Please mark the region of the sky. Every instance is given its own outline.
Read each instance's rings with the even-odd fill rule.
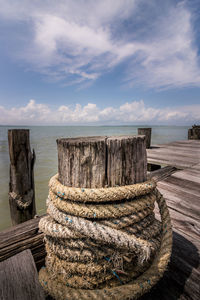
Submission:
[[[119,125],[134,124],[191,125],[200,121],[200,0],[181,1],[175,0],[68,0],[0,0],[0,125]]]

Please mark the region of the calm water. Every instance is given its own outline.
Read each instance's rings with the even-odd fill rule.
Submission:
[[[33,127],[25,127],[30,129],[31,147],[35,149],[36,154],[35,175],[36,200],[37,210],[37,214],[41,214],[45,212],[45,203],[48,192],[48,179],[57,172],[57,154],[56,139],[62,137],[90,136],[107,135],[105,136],[118,135],[133,135],[137,134],[137,128],[143,126],[72,126],[74,127],[66,126],[52,126],[44,127],[37,126]],[[7,130],[13,128],[21,128],[19,127],[10,127],[0,126],[0,229],[8,228],[11,225],[9,212],[8,197],[9,167],[9,161],[7,137]],[[171,141],[187,139],[187,135],[188,127],[168,126],[152,126],[152,144],[166,143]]]

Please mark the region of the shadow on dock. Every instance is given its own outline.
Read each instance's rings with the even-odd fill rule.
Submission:
[[[168,269],[165,273],[163,277],[156,286],[151,289],[151,291],[138,300],[169,300],[173,300],[182,299],[180,295],[186,295],[189,297],[186,299],[199,299],[198,293],[199,287],[199,272],[196,270],[200,264],[200,260],[197,247],[181,235],[173,231],[173,246],[171,260],[168,266]]]

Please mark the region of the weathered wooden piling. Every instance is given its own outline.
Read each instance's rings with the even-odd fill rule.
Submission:
[[[32,153],[30,147],[29,134],[29,130],[23,129],[13,129],[8,131],[8,139],[10,159],[10,174],[9,193],[9,197],[10,211],[12,223],[14,225],[18,224],[33,218],[36,213],[35,201],[34,180],[34,174],[33,174],[35,158],[35,152]]]
[[[200,125],[193,125],[191,129],[188,129],[188,139],[191,140],[189,139],[196,140],[200,140]]]
[[[69,186],[91,188],[98,188],[107,186],[111,186],[132,184],[145,181],[147,174],[147,161],[145,143],[145,136],[122,136],[120,137],[89,137],[81,138],[59,139],[57,140],[58,150],[58,165],[59,181],[63,184]]]
[[[151,146],[151,133],[152,129],[150,128],[138,128],[138,135],[145,135],[146,139],[146,147],[148,150]]]

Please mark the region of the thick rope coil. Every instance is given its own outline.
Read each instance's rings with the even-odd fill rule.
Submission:
[[[66,187],[59,183],[57,175],[52,177],[49,184],[50,188],[47,204],[48,216],[41,219],[39,224],[40,230],[44,232],[47,252],[46,266],[40,270],[39,278],[44,289],[56,299],[114,299],[118,300],[127,299],[136,299],[149,290],[162,276],[170,259],[172,243],[172,232],[169,213],[164,199],[155,186],[154,182],[150,181],[125,187],[120,187],[96,189],[83,189]],[[158,202],[162,223],[156,220],[153,212],[155,200]]]
[[[51,178],[49,183],[49,187],[52,192],[57,195],[62,197],[64,199],[73,201],[84,202],[98,202],[96,203],[103,202],[112,202],[119,201],[125,199],[132,199],[138,196],[142,196],[151,192],[155,189],[156,185],[154,181],[149,181],[132,185],[112,187],[106,188],[100,188],[96,189],[96,188],[91,189],[87,188],[78,188],[68,187],[61,184],[58,180],[58,174],[57,174]]]

